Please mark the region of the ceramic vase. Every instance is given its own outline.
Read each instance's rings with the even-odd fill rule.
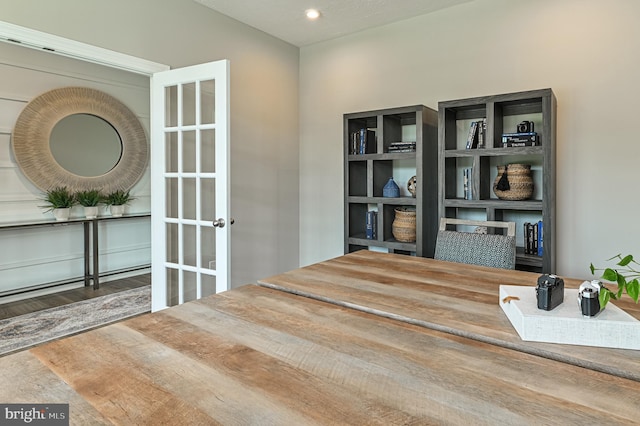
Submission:
[[[89,219],[93,219],[97,218],[98,212],[98,207],[96,206],[84,206],[84,213],[86,218]]]
[[[57,221],[65,221],[69,220],[70,214],[70,208],[55,208],[57,209],[53,209],[53,213],[56,220]]]
[[[125,206],[123,205],[111,205],[110,208],[111,216],[114,217],[119,217],[123,216]]]
[[[383,197],[399,197],[399,188],[398,186],[393,179],[393,177],[390,177],[387,183],[383,188]]]

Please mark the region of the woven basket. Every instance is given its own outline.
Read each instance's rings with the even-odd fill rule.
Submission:
[[[404,207],[397,207],[395,210],[395,218],[392,224],[392,234],[397,241],[404,242],[416,242],[416,213],[415,209]]]
[[[509,164],[507,167],[507,176],[509,183],[510,189],[505,191],[497,189],[497,185],[504,172],[505,166],[497,166],[497,175],[493,185],[493,191],[499,199],[506,200],[528,200],[533,194],[534,185],[531,173],[531,166],[528,164]]]

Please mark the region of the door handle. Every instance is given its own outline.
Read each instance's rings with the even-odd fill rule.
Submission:
[[[225,225],[226,224],[224,219],[223,218],[219,218],[219,219],[213,221],[213,226],[216,227],[223,228]],[[235,219],[234,218],[230,218],[230,225],[232,225],[235,223]]]

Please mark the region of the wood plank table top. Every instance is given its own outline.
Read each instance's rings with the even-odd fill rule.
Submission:
[[[521,349],[513,337],[517,336],[498,306],[497,284],[530,285],[537,275],[464,266],[404,256],[358,252],[263,280],[260,285],[250,285],[35,347],[0,359],[0,403],[70,403],[70,424],[175,425],[270,425],[549,424],[637,424],[640,414],[636,396],[640,395],[640,381],[623,374],[618,375],[531,353],[540,350],[567,358],[569,352],[538,343],[534,351]],[[585,349],[606,355],[605,361],[636,363],[635,351],[573,347],[576,359],[595,362]],[[636,366],[622,364],[618,367],[634,374]]]
[[[249,285],[227,292],[121,322],[0,358],[0,401],[18,403],[70,403],[71,424],[141,424],[308,425],[512,424],[632,424],[638,420],[637,396],[640,392],[640,383],[486,343],[272,289]]]
[[[361,250],[353,253],[257,281],[260,285],[380,315],[437,330],[603,372],[640,381],[640,351],[522,341],[499,305],[499,285],[519,285],[535,287],[539,274],[513,270],[505,270],[472,265],[466,265],[429,259]],[[627,299],[611,302],[640,320],[640,306]],[[564,278],[566,288],[577,288],[583,280]]]

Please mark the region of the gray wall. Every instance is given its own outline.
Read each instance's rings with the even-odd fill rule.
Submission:
[[[216,13],[190,0],[115,0],[99,3],[80,0],[58,0],[54,2],[0,0],[3,20],[177,67],[224,58],[231,59],[232,127],[232,207],[237,221],[233,235],[233,276],[236,284],[297,266],[302,265],[342,254],[342,113],[420,103],[435,108],[440,100],[552,87],[558,99],[558,273],[579,277],[588,277],[588,265],[617,253],[637,250],[638,235],[633,225],[638,207],[636,177],[640,146],[634,138],[637,74],[640,31],[635,21],[640,14],[640,3],[634,0],[479,0],[409,20],[298,49]]]
[[[633,252],[640,257],[637,217],[640,204],[638,197],[638,163],[640,148],[637,132],[640,31],[637,20],[640,15],[640,2],[633,0],[477,0],[431,14],[303,48],[300,55],[300,169],[301,265],[313,263],[342,253],[342,130],[341,114],[420,103],[436,109],[438,101],[551,87],[558,99],[557,198],[557,273],[588,279],[590,262],[598,263],[620,252]]]
[[[229,59],[231,64],[231,202],[232,214],[236,221],[232,233],[232,285],[236,286],[298,266],[299,221],[298,206],[298,76],[299,52],[297,48],[217,13],[190,0],[112,0],[105,2],[78,0],[57,0],[53,2],[0,0],[1,20],[15,24],[165,64],[173,68],[222,59]]]

